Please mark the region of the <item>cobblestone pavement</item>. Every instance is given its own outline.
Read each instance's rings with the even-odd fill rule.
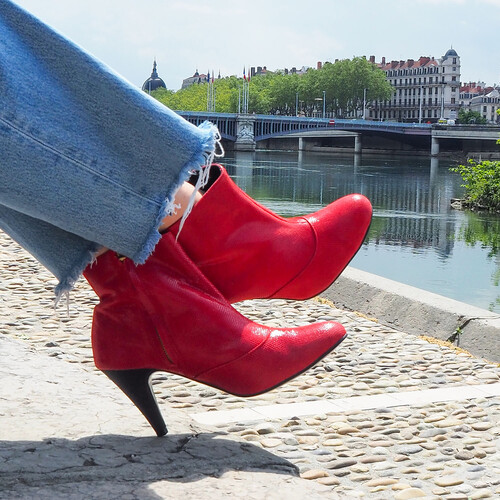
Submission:
[[[173,447],[169,452],[174,455],[185,449],[178,443],[204,443],[208,462],[222,460],[221,470],[203,463],[203,452],[190,454],[205,482],[185,482],[182,494],[190,498],[201,497],[203,488],[213,488],[222,496],[227,495],[223,484],[239,484],[246,495],[231,490],[231,495],[252,498],[304,498],[349,498],[389,499],[430,498],[459,499],[500,498],[500,366],[424,337],[410,336],[353,313],[336,309],[325,301],[313,300],[300,302],[278,300],[245,302],[235,305],[244,315],[260,323],[276,326],[295,326],[321,320],[337,320],[345,326],[349,335],[339,348],[308,372],[268,394],[248,399],[238,398],[173,375],[159,373],[154,382],[161,408],[178,448]],[[0,232],[0,333],[3,338],[19,340],[39,357],[59,359],[70,370],[95,372],[89,338],[92,308],[98,299],[82,280],[71,294],[68,310],[63,302],[53,311],[53,278],[22,250]],[[348,402],[358,403],[377,396],[383,399],[371,408],[349,405],[341,411],[305,414],[298,410],[301,403]],[[0,418],[13,426],[18,410],[20,420],[27,410],[11,405],[0,392]],[[236,410],[278,408],[280,417],[238,420]],[[86,434],[121,433],[122,420],[100,424],[92,421],[85,426]],[[134,408],[127,416],[128,431],[148,436],[152,432]],[[179,494],[179,488],[158,483],[149,490],[153,498],[169,498]],[[236,414],[231,421],[207,425],[196,420],[197,415],[211,415]],[[410,404],[384,405],[385,398],[402,394],[415,395]],[[457,391],[438,400],[428,397],[433,389],[460,388],[461,397],[456,397]],[[138,490],[120,483],[120,497],[143,498]],[[0,472],[13,456],[0,450]],[[221,437],[225,446],[214,447],[208,436]],[[133,456],[133,439],[120,444]],[[22,461],[9,472],[23,474]],[[226,453],[234,463],[232,467],[220,457]],[[189,468],[176,472],[181,476],[195,473]],[[64,440],[64,426],[62,422],[56,429]],[[71,496],[58,484],[61,498]],[[466,390],[475,387],[479,390],[470,398]],[[4,447],[10,441],[1,433],[0,442]],[[141,441],[137,455],[147,454]],[[255,457],[259,456],[253,471],[250,456]],[[19,444],[23,437],[16,435],[12,438]],[[36,403],[28,407],[36,415]],[[272,488],[280,484],[280,495]],[[269,464],[265,474],[261,463]],[[101,405],[97,394],[94,405]],[[162,440],[150,439],[148,445]],[[45,498],[39,489],[37,498]],[[132,459],[126,464],[133,469]],[[113,394],[120,391],[110,387]]]

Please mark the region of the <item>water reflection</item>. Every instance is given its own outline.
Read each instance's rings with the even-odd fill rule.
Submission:
[[[498,273],[499,248],[488,243],[471,244],[471,222],[478,215],[455,211],[450,208],[450,199],[462,195],[461,178],[448,170],[453,162],[435,158],[419,157],[352,155],[347,156],[329,155],[307,152],[235,152],[228,155],[224,161],[229,173],[242,189],[271,209],[284,216],[295,216],[313,211],[346,194],[357,192],[367,195],[374,207],[374,219],[365,243],[352,263],[356,267],[485,308],[490,307],[500,312],[500,304],[496,303],[498,295],[498,281],[491,277]],[[490,225],[488,231],[500,235],[500,227]]]

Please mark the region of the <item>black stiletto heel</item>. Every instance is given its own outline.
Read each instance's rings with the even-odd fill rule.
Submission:
[[[166,435],[168,431],[165,423],[160,411],[153,391],[150,382],[150,376],[156,371],[151,369],[134,369],[132,370],[106,370],[102,372],[109,377],[130,399],[142,413],[155,431],[158,437]]]

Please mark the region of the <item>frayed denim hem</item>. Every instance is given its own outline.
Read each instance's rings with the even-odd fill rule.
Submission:
[[[188,180],[193,173],[201,170],[203,166],[210,166],[216,154],[215,150],[216,144],[220,139],[219,133],[217,127],[211,123],[206,121],[199,125],[199,129],[206,132],[206,137],[202,143],[199,153],[195,154],[184,166],[179,174],[177,183],[170,189],[165,200],[161,206],[155,223],[139,253],[131,259],[137,264],[143,264],[154,250],[161,237],[159,228],[165,216],[172,214],[175,210],[174,198],[176,193],[183,183]],[[188,207],[184,219],[189,213],[191,207]],[[193,194],[193,198],[196,192]]]
[[[80,260],[76,262],[71,270],[65,278],[60,280],[55,289],[55,308],[65,294],[67,297],[69,293],[73,288],[85,269],[95,261],[97,253],[103,246],[93,243],[87,251],[85,251]]]

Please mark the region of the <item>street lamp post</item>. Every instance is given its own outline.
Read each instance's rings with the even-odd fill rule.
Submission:
[[[367,119],[366,118],[366,94],[367,90],[368,89],[364,88],[363,97],[363,120]]]
[[[299,101],[298,98],[299,95],[297,91],[296,94],[296,107],[295,105],[296,116],[298,116],[299,115],[298,106]]]
[[[314,117],[318,117],[319,115],[319,101],[320,103],[323,99],[319,97],[314,99],[315,101],[314,109],[313,114]]]
[[[325,118],[326,110],[326,91],[323,91],[323,111],[322,116],[323,120]]]

